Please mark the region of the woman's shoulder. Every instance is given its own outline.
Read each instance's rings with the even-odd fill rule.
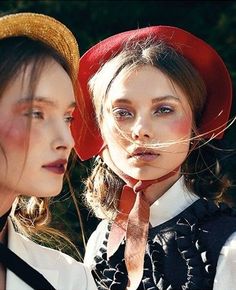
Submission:
[[[98,225],[94,232],[91,235],[89,239],[86,247],[86,251],[84,259],[84,263],[90,268],[92,268],[94,263],[94,258],[98,253],[105,239],[108,229],[109,221],[107,220],[102,220]]]
[[[70,256],[60,251],[53,249],[37,244],[30,240],[27,240],[28,245],[27,247],[32,249],[33,255],[37,254],[37,257],[40,257],[40,267],[51,269],[58,271],[59,286],[66,282],[67,286],[67,289],[81,289],[88,290],[97,289],[94,282],[93,278],[88,267],[87,267],[82,263],[76,260]]]
[[[29,256],[33,257],[40,256],[40,259],[46,262],[50,259],[51,264],[57,264],[58,262],[72,265],[77,263],[75,259],[60,251],[46,246],[41,245],[36,242],[33,241],[29,238],[16,231],[14,227],[13,222],[9,219],[8,226],[8,247],[13,251],[19,254],[21,254],[27,251]],[[44,265],[48,265],[47,263]]]
[[[107,232],[108,232],[108,228],[109,222],[108,220],[102,220],[97,226],[93,233],[91,235],[88,242],[91,242],[93,240],[99,242],[97,241],[104,240],[104,238]]]
[[[78,261],[66,254],[58,250],[52,249],[38,244],[24,236],[16,232],[10,224],[9,235],[9,248],[16,254],[29,264],[29,265],[37,270],[45,276],[52,284],[56,283],[53,281],[58,281],[57,285],[67,285],[67,289],[78,289],[78,285],[81,289],[88,290],[97,289],[95,285],[91,274],[88,268],[82,263]]]

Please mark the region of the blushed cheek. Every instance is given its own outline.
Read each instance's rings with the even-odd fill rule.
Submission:
[[[182,136],[189,136],[191,135],[192,125],[192,117],[190,116],[188,117],[186,117],[175,120],[171,123],[171,131],[172,129],[174,133],[175,131],[175,134],[181,137]]]
[[[29,139],[29,128],[25,122],[21,122],[18,120],[17,122],[13,120],[14,121],[6,122],[0,122],[0,143],[3,147],[7,147],[3,149],[18,148],[24,150],[26,145],[27,147],[27,143]]]

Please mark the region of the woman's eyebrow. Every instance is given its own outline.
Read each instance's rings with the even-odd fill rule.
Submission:
[[[154,97],[156,98],[152,99],[152,102],[153,104],[158,103],[164,101],[173,101],[171,100],[178,101],[179,103],[180,99],[178,97],[171,95],[167,95],[165,96]]]
[[[31,97],[21,98],[21,99],[17,101],[17,105],[25,104],[35,102],[44,104],[48,105],[52,107],[57,107],[57,102],[55,102],[49,98],[41,97],[37,97],[37,96],[35,97]],[[75,108],[77,105],[75,101],[74,101],[67,107],[70,108]]]
[[[125,98],[118,98],[114,100],[113,103],[125,103],[129,104],[133,103],[129,100]]]
[[[180,99],[178,97],[171,95],[164,95],[166,96],[162,96],[154,97],[152,100],[152,102],[153,104],[158,103],[163,101],[167,101],[171,100],[178,101],[179,103]],[[114,103],[123,103],[132,104],[132,103],[129,99],[123,98],[118,98],[114,100]]]
[[[72,108],[72,109],[77,107],[77,103],[75,101],[71,103],[68,107],[68,108]]]
[[[17,101],[17,105],[20,104],[18,105],[25,104],[34,102],[43,103],[44,103],[51,106],[56,106],[56,103],[50,99],[48,98],[43,97],[39,97],[33,96],[35,97],[28,97],[22,98]]]

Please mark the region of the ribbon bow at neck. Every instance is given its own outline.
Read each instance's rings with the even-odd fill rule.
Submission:
[[[100,154],[105,162],[127,185],[124,186],[120,197],[118,214],[112,224],[108,239],[107,250],[107,258],[109,259],[118,249],[124,238],[126,240],[124,256],[129,280],[129,285],[127,285],[127,290],[136,290],[141,282],[143,274],[144,258],[147,240],[149,226],[150,208],[150,203],[145,199],[144,190],[146,189],[151,185],[165,180],[173,176],[179,171],[180,167],[177,168],[165,175],[154,180],[137,180],[127,175],[118,168],[114,163],[111,157],[107,146],[105,146]]]
[[[144,259],[149,227],[150,205],[146,199],[143,190],[150,186],[152,184],[160,182],[176,174],[177,169],[158,179],[150,181],[138,181],[133,188],[126,185],[123,188],[120,199],[119,211],[113,223],[112,224],[108,239],[107,254],[108,259],[117,251],[124,238],[126,240],[124,256],[129,280],[128,290],[133,290],[137,289],[142,279],[144,264]]]

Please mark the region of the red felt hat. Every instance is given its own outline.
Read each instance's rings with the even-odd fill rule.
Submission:
[[[82,103],[85,108],[78,108],[75,112],[75,121],[72,125],[72,133],[75,139],[75,149],[81,160],[85,160],[97,155],[101,150],[103,146],[103,141],[99,131],[88,87],[88,81],[99,69],[101,65],[111,58],[115,54],[122,50],[124,43],[132,38],[132,41],[141,40],[151,36],[155,39],[161,39],[174,48],[180,53],[197,69],[204,81],[207,89],[207,99],[199,129],[200,134],[210,132],[203,137],[207,139],[211,138],[213,134],[219,139],[223,138],[224,129],[226,128],[230,113],[232,98],[232,85],[229,73],[222,59],[213,48],[203,41],[190,33],[179,28],[167,26],[154,26],[125,32],[114,35],[100,42],[87,51],[81,58],[80,62],[79,77],[84,99]]]

